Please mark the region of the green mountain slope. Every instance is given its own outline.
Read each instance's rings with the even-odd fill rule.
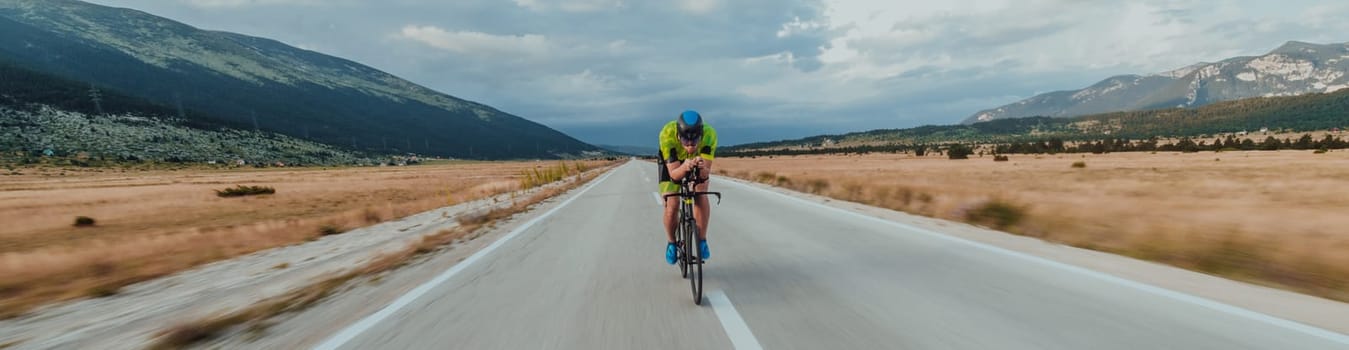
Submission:
[[[25,68],[106,87],[159,104],[201,111],[183,118],[264,130],[374,153],[412,152],[449,157],[494,159],[576,157],[601,151],[597,148],[542,125],[483,105],[437,92],[358,63],[288,46],[277,41],[229,33],[203,30],[134,10],[106,7],[70,0],[0,0],[0,59]]]
[[[247,164],[330,165],[371,164],[378,161],[364,155],[327,145],[268,132],[236,128],[202,119],[181,119],[177,109],[80,82],[65,79],[0,62],[0,163],[24,163],[45,156],[70,159],[78,165],[92,165],[133,161],[186,162],[210,162],[233,163],[241,160]],[[184,110],[183,114],[201,115],[200,112]]]

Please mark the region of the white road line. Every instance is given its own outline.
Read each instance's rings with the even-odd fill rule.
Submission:
[[[400,297],[390,304],[377,312],[366,317],[333,335],[313,349],[318,350],[330,350],[337,349],[386,318],[412,303],[435,287],[443,283],[504,244],[573,201],[609,177],[617,168],[604,175],[567,200],[545,213],[527,222],[493,243],[455,265],[433,279],[419,286]]]
[[[712,306],[733,346],[737,350],[748,350],[755,349],[762,350],[762,347],[752,333],[747,325],[726,296],[725,293],[719,290],[710,290],[705,296],[708,301]]]
[[[659,206],[663,206],[664,204],[660,195],[658,192],[652,192],[653,197],[655,200],[657,205]]]
[[[1204,307],[1232,315],[1266,323],[1276,326],[1344,344],[1349,344],[1349,336],[1317,327],[1280,318],[1224,303],[1127,279],[1104,273],[1032,255],[932,231],[828,205],[735,181],[725,181],[740,186],[774,194],[808,204],[850,215],[863,219],[892,226],[947,241],[964,244],[991,252],[1023,259],[1050,267],[1072,272],[1141,291]]]

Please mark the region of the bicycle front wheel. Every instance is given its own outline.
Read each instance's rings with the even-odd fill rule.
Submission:
[[[687,239],[685,232],[685,228],[683,224],[684,213],[681,211],[679,215],[679,221],[681,224],[677,225],[675,234],[676,242],[676,260],[679,267],[681,278],[689,278],[689,252],[686,246]]]
[[[685,247],[691,262],[689,269],[691,288],[695,304],[701,306],[703,286],[703,258],[700,251],[697,246],[697,229],[696,222],[689,220],[686,229],[687,234]]]

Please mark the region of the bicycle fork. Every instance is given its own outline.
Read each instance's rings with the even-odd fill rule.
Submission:
[[[685,250],[684,256],[690,264],[702,264],[703,260],[699,257],[691,250],[698,249],[697,245],[699,233],[697,223],[694,214],[693,198],[685,198],[683,201],[683,213],[687,214],[682,217],[680,224],[684,230],[681,239],[692,243],[680,244],[681,249]],[[682,248],[689,247],[686,249]]]

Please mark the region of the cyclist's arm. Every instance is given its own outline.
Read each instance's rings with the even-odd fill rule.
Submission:
[[[691,170],[694,162],[686,161],[681,161],[673,159],[665,163],[671,179],[677,181],[681,181]]]
[[[713,159],[701,158],[701,160],[699,163],[701,180],[705,180],[710,179],[712,172],[712,167]]]
[[[712,173],[712,165],[718,144],[718,139],[716,130],[707,125],[704,131],[705,135],[704,144],[699,148],[697,158],[702,159],[699,163],[701,170],[700,174],[703,180],[709,179]]]

